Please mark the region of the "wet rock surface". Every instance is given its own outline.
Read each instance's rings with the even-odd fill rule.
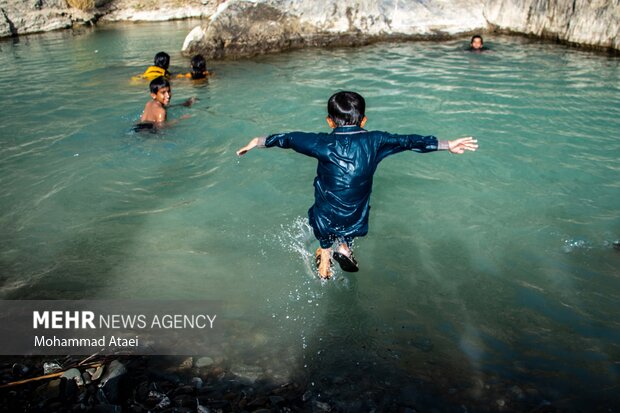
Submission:
[[[286,381],[276,380],[265,374],[253,375],[261,369],[257,366],[243,365],[232,368],[217,364],[201,367],[181,368],[184,358],[174,357],[119,356],[99,358],[80,365],[80,359],[71,357],[52,361],[62,366],[56,377],[33,380],[43,373],[43,364],[51,362],[40,357],[21,357],[12,362],[5,359],[1,366],[0,411],[13,412],[137,412],[348,412],[359,411],[392,412],[425,412],[430,411],[453,412],[490,412],[513,411],[536,412],[576,412],[585,406],[558,396],[556,403],[548,401],[538,389],[526,384],[518,385],[491,378],[486,381],[477,378],[468,383],[456,383],[429,370],[429,377],[414,378],[399,371],[388,372],[361,363],[358,371],[343,371],[338,375],[331,375],[321,370],[321,366],[301,370]],[[613,401],[593,398],[584,402],[596,407],[593,412],[613,411]],[[97,379],[93,373],[98,369],[104,371]],[[26,382],[6,386],[20,380]],[[84,379],[85,374],[89,375],[89,381]]]
[[[190,32],[183,45],[183,51],[188,55],[200,53],[212,59],[227,57],[236,58],[312,46],[355,46],[377,41],[443,38],[477,31],[496,30],[539,36],[581,45],[620,50],[620,14],[614,2],[592,2],[585,0],[506,0],[494,1],[466,0],[446,1],[442,0],[402,2],[398,0],[328,0],[324,1],[264,0],[228,0],[219,6],[216,12],[203,24]]]
[[[564,41],[572,43],[620,50],[620,7],[617,2],[609,1],[571,0],[556,1],[544,0],[486,0],[484,8],[487,20],[494,28]]]
[[[93,2],[93,7],[82,10],[70,7],[65,0],[0,0],[0,37],[6,37],[71,28],[82,25],[90,25],[103,21],[163,21],[176,19],[197,18],[211,15],[220,0],[163,0],[159,1],[147,0],[97,0]]]
[[[118,21],[160,21],[191,18],[202,18],[204,23],[192,30],[181,48],[188,55],[202,52],[207,58],[239,57],[280,51],[303,47],[339,45],[354,46],[376,41],[441,38],[478,31],[496,31],[533,35],[574,44],[619,51],[620,47],[620,16],[617,3],[609,1],[567,0],[416,0],[405,2],[398,0],[251,0],[95,0],[94,7],[83,10],[68,7],[66,0],[0,0],[0,38],[75,27],[79,25]]]
[[[476,0],[462,0],[452,1],[436,0],[432,2],[415,1],[405,3],[395,0],[321,1],[261,0],[257,1],[229,0],[221,5],[202,28],[193,30],[184,43],[183,49],[187,54],[200,53],[212,58],[249,56],[303,47],[328,46],[354,46],[387,39],[441,38],[459,33],[468,32],[486,27],[480,2]]]
[[[27,0],[23,1],[7,0],[0,0],[0,37],[14,36],[24,34],[49,31],[70,28],[76,25],[91,24],[95,22],[100,14],[97,9],[88,10],[84,11],[68,7],[66,0]]]

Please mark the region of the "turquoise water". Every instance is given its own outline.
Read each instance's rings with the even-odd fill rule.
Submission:
[[[237,372],[255,369],[275,381],[301,380],[323,400],[340,400],[353,410],[439,403],[485,410],[518,410],[548,403],[577,411],[584,406],[614,406],[620,384],[620,254],[611,244],[620,238],[620,59],[519,38],[499,37],[487,40],[493,50],[482,55],[463,52],[467,40],[374,45],[356,49],[307,50],[240,61],[209,62],[216,75],[206,84],[174,81],[172,104],[194,95],[200,100],[191,108],[171,108],[168,117],[180,122],[156,135],[129,132],[149,97],[146,84],[129,80],[143,71],[158,50],[172,54],[172,71],[187,71],[188,61],[177,51],[194,22],[112,26],[31,36],[0,42],[0,74],[4,100],[0,118],[0,299],[103,299],[120,298],[219,299],[226,304],[222,319],[227,338],[209,354]],[[446,154],[400,154],[383,162],[375,177],[369,236],[356,241],[355,250],[362,271],[353,275],[337,271],[332,282],[317,281],[311,263],[316,244],[306,222],[306,211],[312,203],[315,161],[286,150],[257,150],[240,159],[233,153],[253,136],[288,130],[325,131],[325,101],[334,91],[353,89],[367,97],[368,129],[434,134],[442,139],[473,135],[479,139],[480,151],[460,156]]]

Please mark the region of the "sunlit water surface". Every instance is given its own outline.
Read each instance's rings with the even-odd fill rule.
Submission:
[[[0,125],[0,297],[6,299],[217,299],[224,303],[220,325],[226,338],[211,355],[241,374],[250,371],[275,381],[304,380],[315,396],[350,411],[439,404],[462,411],[532,408],[549,402],[572,409],[613,407],[620,389],[620,253],[611,244],[620,237],[620,59],[516,38],[487,39],[493,51],[478,55],[463,51],[468,40],[375,45],[354,49],[308,50],[237,61],[209,62],[216,75],[206,84],[174,81],[172,103],[194,95],[200,100],[191,108],[171,108],[170,119],[187,118],[156,135],[129,132],[149,97],[146,84],[129,80],[144,70],[159,49],[172,54],[172,71],[187,71],[188,61],[178,51],[193,22],[115,26],[31,36],[0,42],[0,78],[3,98]],[[312,254],[316,246],[305,215],[313,200],[314,159],[277,149],[255,151],[240,160],[233,152],[254,136],[288,130],[327,131],[325,101],[334,91],[357,90],[367,98],[368,128],[451,138],[474,134],[481,146],[477,154],[400,154],[385,160],[375,176],[369,236],[356,241],[355,250],[362,271],[352,275],[337,270],[333,281],[321,282],[314,275]]]

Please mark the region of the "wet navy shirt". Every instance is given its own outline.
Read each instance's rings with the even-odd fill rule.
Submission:
[[[372,189],[373,176],[380,161],[390,155],[409,150],[420,152],[430,152],[438,149],[438,140],[433,136],[407,135],[399,135],[378,131],[367,131],[357,126],[336,127],[331,133],[313,133],[295,132],[269,135],[265,141],[265,147],[274,147],[289,148],[318,160],[317,176],[314,181],[315,193],[315,204],[308,210],[309,221],[323,248],[328,248],[332,242],[340,238],[348,240],[358,236],[364,236],[368,231],[369,200]]]

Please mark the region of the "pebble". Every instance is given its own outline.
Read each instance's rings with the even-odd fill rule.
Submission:
[[[331,407],[329,404],[315,400],[313,403],[316,408],[320,410],[319,411],[327,412],[331,411]]]
[[[179,366],[179,369],[183,370],[185,369],[189,369],[192,367],[193,363],[193,357],[189,357],[185,359],[184,359]]]
[[[84,385],[88,385],[92,383],[91,376],[88,372],[84,372],[83,374],[82,372],[82,378]]]
[[[81,376],[81,374],[79,370],[75,368],[73,368],[64,372],[61,376],[61,378],[65,378],[69,380],[75,380],[76,384],[79,386],[83,386],[84,382]]]
[[[195,377],[193,378],[192,379],[192,385],[193,385],[195,389],[201,389],[203,386],[203,380],[199,377]]]
[[[197,399],[194,397],[190,395],[180,395],[174,398],[174,405],[177,407],[185,407],[193,409],[197,409]]]
[[[24,365],[19,363],[16,363],[12,365],[12,374],[17,377],[20,377],[28,373],[29,369],[28,367]]]
[[[272,406],[276,406],[280,403],[284,402],[286,400],[282,397],[278,396],[270,396],[269,399]]]
[[[86,369],[86,372],[91,375],[91,380],[94,381],[98,381],[102,375],[105,369],[106,368],[102,365],[96,368],[92,368]]]
[[[127,372],[127,370],[121,362],[117,360],[113,360],[108,366],[105,373],[101,377],[101,381],[100,386],[102,387],[106,385],[106,383],[112,379],[119,377]]]
[[[45,362],[43,366],[45,375],[57,372],[61,370],[62,370],[62,368],[58,363],[54,362]]]
[[[201,368],[210,366],[214,364],[214,360],[212,358],[208,357],[201,357],[196,361],[195,365],[197,368]]]
[[[147,398],[149,404],[153,404],[156,409],[161,409],[169,407],[171,403],[170,399],[165,394],[155,391],[150,391]]]

